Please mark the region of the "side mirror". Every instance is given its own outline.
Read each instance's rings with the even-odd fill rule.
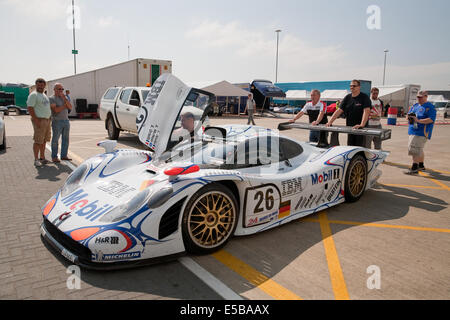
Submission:
[[[140,101],[137,99],[130,99],[130,100],[129,104],[135,106],[139,107],[140,105]]]
[[[105,153],[108,153],[113,152],[115,147],[116,147],[117,143],[117,141],[115,140],[104,140],[97,143],[97,146],[102,147],[105,149]]]

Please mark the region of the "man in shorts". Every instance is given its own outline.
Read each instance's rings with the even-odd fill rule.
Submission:
[[[417,103],[411,107],[408,113],[409,126],[408,131],[409,137],[408,154],[412,157],[413,163],[410,169],[404,172],[406,174],[418,174],[419,171],[425,170],[424,163],[424,147],[427,141],[431,139],[433,129],[436,118],[436,110],[434,105],[427,101],[428,93],[425,91],[420,91],[417,95],[418,103]]]
[[[44,92],[46,84],[46,80],[39,78],[35,81],[36,87],[36,91],[33,92],[28,96],[27,105],[34,131],[34,138],[33,151],[35,160],[34,163],[35,166],[40,166],[49,162],[45,157],[45,144],[51,140],[51,112],[49,99]]]

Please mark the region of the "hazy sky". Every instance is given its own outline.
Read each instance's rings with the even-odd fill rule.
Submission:
[[[278,1],[190,0],[140,1],[75,0],[75,5],[79,7],[79,29],[76,29],[77,69],[79,73],[128,60],[128,42],[130,46],[130,58],[148,58],[172,60],[174,74],[188,84],[202,86],[223,80],[231,82],[250,82],[258,77],[275,81],[276,29],[280,29],[278,81],[283,82],[361,79],[371,80],[374,85],[381,85],[383,75],[384,49],[388,49],[386,76],[386,84],[418,83],[425,89],[450,89],[450,24],[448,20],[450,0],[421,1],[417,0],[353,0],[329,1],[283,0]],[[33,83],[35,78],[41,76],[49,80],[73,74],[73,42],[71,26],[71,0],[0,0],[0,39],[1,43],[0,82],[14,82]],[[371,4],[379,7],[379,15],[374,11],[366,12]],[[381,29],[368,29],[368,20],[370,26]]]

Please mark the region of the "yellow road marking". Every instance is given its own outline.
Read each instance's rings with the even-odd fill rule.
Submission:
[[[85,161],[85,160],[76,154],[70,151],[68,151],[68,156],[73,159],[74,163],[75,161],[77,165],[79,165],[83,162]]]
[[[329,272],[333,290],[336,300],[349,300],[349,296],[345,281],[333,239],[331,230],[327,216],[325,210],[319,214],[319,220],[322,235]]]
[[[436,184],[440,186],[441,186],[441,188],[446,190],[449,191],[450,191],[450,187],[448,187],[448,186],[433,178],[427,174],[420,171],[419,170],[419,175],[421,175],[421,176],[429,179],[435,183]]]
[[[383,164],[391,166],[398,166],[406,168],[407,168],[411,167],[409,165],[397,163],[385,161]],[[448,171],[432,169],[427,168],[427,170],[433,171],[439,173],[446,174],[450,174],[450,172]]]
[[[224,250],[221,250],[211,255],[223,264],[237,273],[251,283],[269,295],[278,300],[302,300],[299,296],[290,291],[242,261],[232,255]]]
[[[440,187],[430,186],[412,185],[396,184],[379,184],[382,186],[400,187],[405,188],[419,188],[430,189],[441,190],[444,188]]]
[[[450,229],[439,228],[419,227],[409,226],[397,225],[393,225],[373,223],[356,222],[350,221],[332,220],[328,220],[327,219],[328,223],[335,224],[352,225],[359,226],[372,227],[381,228],[400,229],[411,230],[422,231],[426,231],[446,233],[450,233]],[[320,224],[320,219],[309,218],[305,218],[300,221],[313,222],[319,222]]]

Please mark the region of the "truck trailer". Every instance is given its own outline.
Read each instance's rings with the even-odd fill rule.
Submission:
[[[111,87],[150,87],[157,78],[163,73],[172,73],[172,61],[168,60],[162,60],[138,58],[118,64],[74,75],[52,80],[47,82],[47,96],[53,95],[53,88],[56,83],[61,83],[65,90],[70,90],[70,98],[73,108],[69,115],[70,117],[81,116],[85,113],[91,113],[96,114],[101,99],[106,90]]]

